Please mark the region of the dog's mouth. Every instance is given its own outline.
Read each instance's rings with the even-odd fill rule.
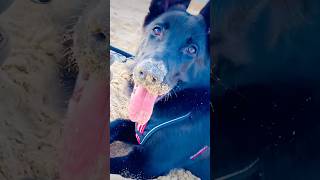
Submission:
[[[145,124],[149,121],[153,111],[154,105],[160,100],[170,91],[168,87],[164,85],[162,86],[167,87],[161,90],[155,91],[153,86],[152,88],[141,85],[135,84],[132,91],[131,95],[128,109],[129,113],[129,117],[131,121],[136,122],[141,125]]]
[[[155,104],[158,97],[158,95],[155,95],[151,93],[145,87],[141,86],[135,86],[135,87],[131,95],[130,101],[129,104],[129,116],[130,120],[138,123],[139,124],[146,124],[149,120],[152,114],[154,105]]]

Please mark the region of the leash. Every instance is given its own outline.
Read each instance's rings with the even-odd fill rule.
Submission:
[[[136,130],[139,130],[136,133],[136,137],[139,144],[143,144],[148,138],[158,130],[170,125],[171,125],[190,116],[191,114],[191,112],[188,112],[188,113],[184,115],[171,120],[165,122],[158,125],[157,125],[150,130],[144,135],[144,131],[147,124],[143,125],[136,124]],[[141,134],[142,138],[141,139],[138,133],[139,132]]]
[[[120,49],[113,46],[110,46],[110,50],[122,55],[123,56],[125,56],[127,58],[133,57],[134,56]]]

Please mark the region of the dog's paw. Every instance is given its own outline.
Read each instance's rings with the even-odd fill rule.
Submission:
[[[117,119],[113,121],[110,124],[110,144],[114,143],[113,142],[118,140],[119,133],[121,130],[122,125],[123,127],[122,123],[123,124],[121,119]]]
[[[116,139],[117,135],[117,132],[114,127],[113,129],[111,125],[110,126],[110,144],[111,144],[118,139]]]

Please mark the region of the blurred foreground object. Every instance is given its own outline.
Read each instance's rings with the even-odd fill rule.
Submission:
[[[0,14],[6,10],[7,8],[8,10],[8,7],[12,4],[14,0],[1,0],[0,3]]]
[[[106,127],[107,127],[107,113],[108,105],[106,80],[102,78],[90,76],[88,80],[84,79],[79,76],[73,96],[69,103],[68,114],[64,129],[64,142],[62,150],[62,159],[61,180],[68,180],[73,179],[82,180],[93,179],[91,180],[105,179],[107,176],[107,159],[106,134],[108,134]]]

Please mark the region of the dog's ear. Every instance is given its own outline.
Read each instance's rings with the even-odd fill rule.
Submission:
[[[179,7],[177,8],[182,8],[185,10],[187,9],[189,5],[191,0],[152,0],[150,5],[149,7],[149,11],[146,17],[145,18],[143,26],[145,26],[147,25],[153,20],[160,15],[165,12],[170,8],[174,6]]]
[[[205,22],[207,26],[208,32],[209,34],[210,28],[210,8],[211,4],[210,2],[212,1],[209,1],[205,6],[200,12],[200,13],[204,18]]]

